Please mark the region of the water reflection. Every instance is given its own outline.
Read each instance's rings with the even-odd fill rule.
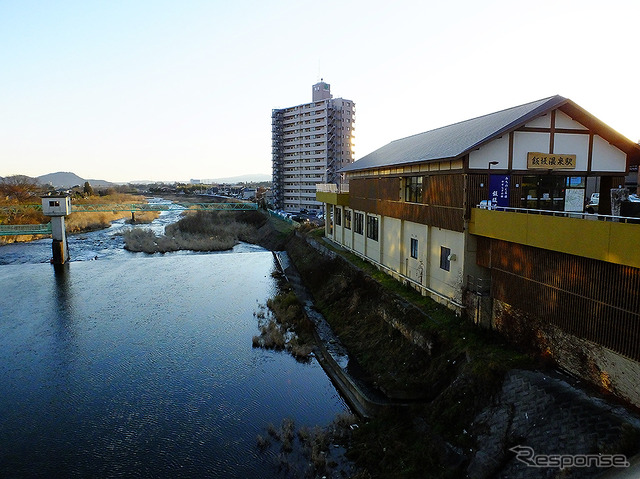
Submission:
[[[106,261],[75,262],[57,267],[46,264],[1,266],[0,279],[4,291],[0,298],[0,460],[0,477],[278,477],[270,458],[257,452],[256,437],[270,423],[279,424],[283,417],[292,417],[299,426],[325,425],[346,406],[316,361],[304,365],[285,354],[251,348],[251,338],[257,331],[256,308],[276,292],[278,286],[271,274],[274,266],[272,253],[256,251],[247,254],[134,256]]]
[[[70,267],[69,262],[61,265],[57,264],[53,265],[54,273],[55,297],[59,317],[66,317],[71,311],[72,306],[71,301],[71,287],[69,283]]]

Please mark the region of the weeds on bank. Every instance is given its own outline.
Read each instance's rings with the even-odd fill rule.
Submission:
[[[305,361],[309,359],[313,350],[313,326],[305,315],[303,308],[293,291],[289,290],[268,300],[266,305],[260,305],[258,312],[253,313],[258,319],[258,327],[261,333],[252,338],[253,347],[278,350],[286,350],[298,360]]]
[[[271,422],[266,429],[266,435],[258,435],[256,442],[258,450],[263,453],[270,449],[277,453],[275,457],[275,465],[280,471],[295,477],[316,477],[334,472],[353,477],[354,469],[344,456],[344,449],[350,441],[352,433],[358,428],[358,419],[350,413],[341,413],[326,427],[313,426],[315,427],[302,426],[296,431],[294,421],[289,418],[284,418],[280,426],[276,428]]]

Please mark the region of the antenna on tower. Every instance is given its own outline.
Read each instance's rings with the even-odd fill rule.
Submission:
[[[319,57],[318,62],[318,71],[317,78],[320,78],[320,81],[324,81],[323,80],[320,75],[321,75],[321,61]]]

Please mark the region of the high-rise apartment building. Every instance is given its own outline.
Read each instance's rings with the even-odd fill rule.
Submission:
[[[333,98],[330,92],[330,85],[322,81],[313,86],[312,102],[282,109],[273,109],[272,114],[272,150],[273,188],[275,207],[286,211],[319,210],[324,205],[316,200],[316,185],[320,183],[340,183],[339,170],[354,161],[353,148],[355,105],[353,101],[340,98]]]

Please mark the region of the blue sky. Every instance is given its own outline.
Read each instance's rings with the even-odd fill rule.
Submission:
[[[556,94],[568,97],[630,139],[640,141],[637,22],[640,17],[640,1],[542,0],[530,3],[507,1],[309,1],[191,1],[52,1],[0,0],[0,176],[19,173],[36,176],[56,171],[72,171],[83,177],[115,181],[213,178],[271,171],[270,110],[310,102],[312,84],[322,78],[331,84],[333,94],[356,102],[356,160],[392,140]]]

